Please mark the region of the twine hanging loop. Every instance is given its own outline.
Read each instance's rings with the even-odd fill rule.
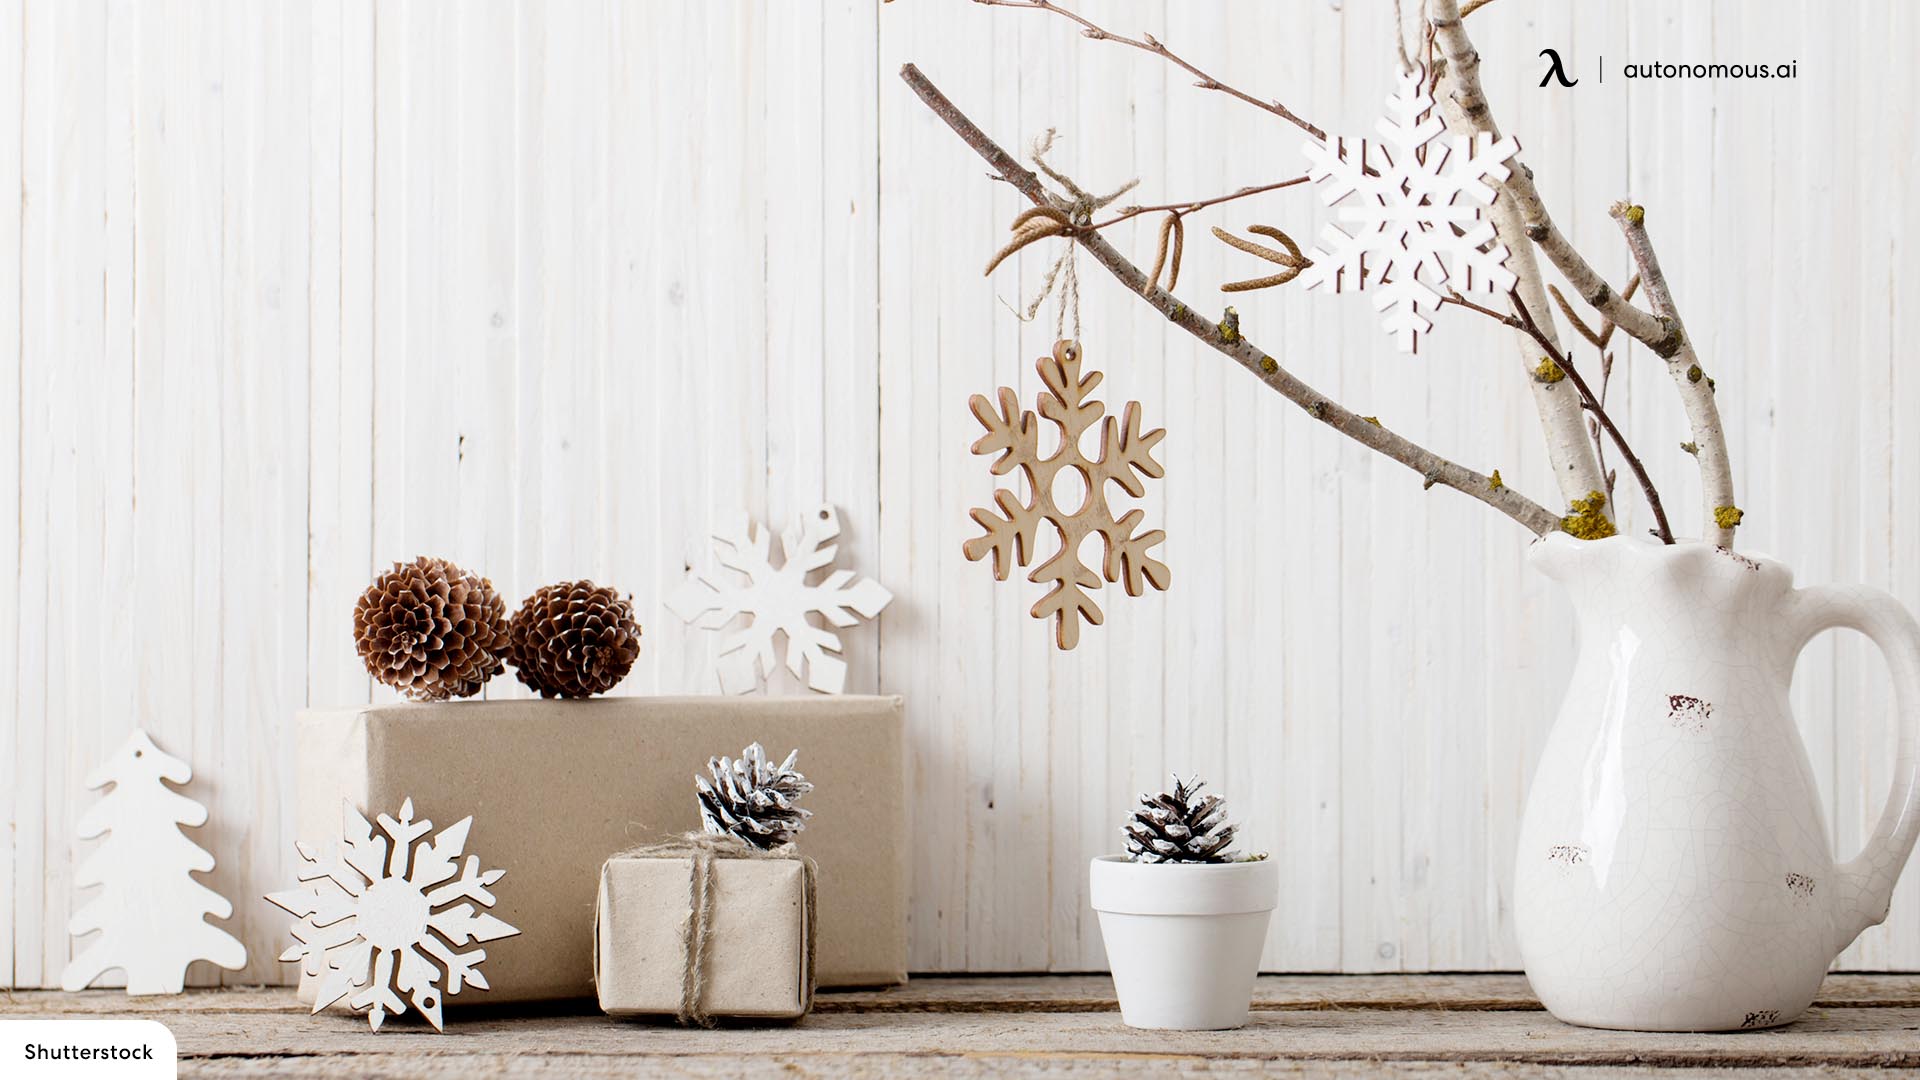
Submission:
[[[1094,214],[1140,184],[1137,176],[1106,196],[1096,196],[1081,188],[1071,177],[1055,168],[1045,159],[1057,138],[1057,130],[1050,128],[1030,147],[1030,160],[1066,194],[1051,194],[1051,205],[1031,208],[1014,219],[1011,239],[990,259],[985,271],[988,275],[1005,259],[1030,244],[1051,237],[1062,237],[1067,243],[1044,277],[1039,291],[1016,316],[1027,322],[1032,321],[1049,294],[1057,297],[1056,339],[1079,340],[1081,329],[1077,264],[1078,237],[1091,233]],[[1067,334],[1070,309],[1072,334]]]

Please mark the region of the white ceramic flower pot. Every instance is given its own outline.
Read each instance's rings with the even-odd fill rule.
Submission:
[[[1090,871],[1091,903],[1097,913],[1125,1023],[1138,1029],[1215,1030],[1237,1028],[1247,1023],[1253,986],[1278,889],[1277,865],[1269,860],[1215,864],[1150,864],[1133,862],[1118,854],[1092,859]]]
[[[1572,681],[1532,782],[1516,854],[1515,920],[1520,951],[1533,988],[1554,1016],[1580,1025],[1647,1030],[1716,1030],[1769,1027],[1795,1019],[1812,1000],[1830,963],[1862,930],[1885,919],[1894,886],[1920,829],[1920,626],[1891,596],[1860,586],[1793,587],[1791,571],[1779,563],[1692,543],[1664,546],[1622,536],[1588,543],[1555,533],[1534,544],[1529,561],[1566,587],[1576,610],[1580,641]],[[1902,718],[1889,800],[1864,850],[1844,862],[1832,851],[1814,776],[1787,703],[1794,662],[1809,638],[1830,627],[1851,627],[1869,636],[1887,656]]]

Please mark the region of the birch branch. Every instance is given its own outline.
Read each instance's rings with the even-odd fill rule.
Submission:
[[[1549,357],[1575,386],[1584,401],[1586,409],[1592,412],[1618,449],[1641,487],[1656,522],[1655,535],[1669,546],[1675,543],[1661,497],[1643,465],[1605,408],[1602,396],[1594,393],[1573,364],[1570,355],[1559,350],[1515,294],[1513,298],[1516,315],[1526,333],[1533,337],[1540,346],[1548,351]]]
[[[1149,284],[1147,276],[1095,230],[1077,229],[1069,235],[1129,290],[1140,295],[1171,322],[1254,374],[1260,381],[1336,431],[1420,474],[1426,487],[1442,484],[1495,508],[1539,536],[1560,529],[1562,518],[1494,479],[1449,461],[1367,418],[1352,413],[1291,374],[1241,334],[1232,322],[1222,326],[1201,317],[1165,290]],[[1058,200],[1043,187],[1038,178],[988,137],[911,63],[901,68],[901,76],[924,103],[999,174],[1037,206],[1062,209]]]
[[[1665,362],[1677,388],[1693,434],[1694,453],[1701,472],[1703,500],[1703,532],[1720,548],[1730,549],[1743,513],[1736,505],[1732,475],[1722,423],[1718,413],[1713,379],[1706,375],[1675,308],[1670,290],[1644,226],[1644,208],[1619,202],[1608,210],[1623,232],[1630,253],[1642,277],[1650,306],[1672,329],[1679,346]]]
[[[1451,303],[1486,316],[1527,335],[1544,350],[1557,375],[1572,383],[1580,397],[1586,410],[1592,412],[1621,453],[1640,486],[1656,521],[1656,528],[1651,530],[1665,545],[1675,543],[1658,491],[1637,455],[1605,409],[1603,395],[1596,395],[1572,362],[1570,355],[1560,350],[1521,302],[1517,290],[1509,295],[1515,314],[1507,315],[1473,302],[1455,291],[1442,298],[1442,303]],[[1592,510],[1592,499],[1590,495],[1586,500],[1576,500],[1576,510]],[[1584,507],[1577,504],[1582,501],[1588,504]]]
[[[1678,387],[1693,432],[1704,497],[1703,533],[1721,548],[1730,548],[1742,513],[1734,503],[1732,475],[1710,379],[1705,378],[1663,278],[1656,290],[1648,267],[1659,267],[1642,226],[1644,211],[1620,204],[1611,212],[1626,233],[1629,248],[1646,286],[1651,312],[1641,310],[1613,291],[1602,276],[1574,249],[1550,218],[1533,182],[1532,171],[1516,158],[1505,188],[1516,205],[1528,240],[1534,241],[1589,304],[1664,360]],[[1479,80],[1479,57],[1467,34],[1456,0],[1432,0],[1431,24],[1453,85],[1452,103],[1476,129],[1497,135],[1498,130]]]
[[[1539,377],[1539,369],[1544,359],[1531,336],[1515,327],[1514,341],[1524,374],[1528,380],[1562,498],[1567,504],[1592,503],[1594,494],[1606,491],[1605,477],[1587,433],[1581,400],[1563,380]],[[1559,347],[1558,329],[1551,314],[1543,276],[1512,196],[1496,199],[1485,215],[1500,242],[1509,250],[1505,266],[1516,275],[1519,296],[1553,348]],[[1479,131],[1457,94],[1438,94],[1442,110],[1454,131]],[[1516,160],[1512,166],[1517,174],[1523,167]],[[1458,68],[1449,67],[1450,74],[1457,74]],[[1601,512],[1611,519],[1610,508]]]
[[[1656,316],[1641,310],[1613,291],[1606,281],[1569,242],[1548,213],[1534,183],[1532,170],[1516,157],[1512,162],[1512,173],[1503,186],[1514,199],[1523,230],[1590,306],[1663,357],[1670,356],[1678,347],[1677,338]],[[1499,130],[1479,79],[1480,57],[1468,36],[1455,0],[1432,0],[1431,24],[1453,88],[1449,98],[1471,128],[1498,136]]]

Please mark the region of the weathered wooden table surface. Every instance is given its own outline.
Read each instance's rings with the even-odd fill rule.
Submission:
[[[538,1009],[474,1006],[450,1014],[445,1036],[416,1022],[392,1021],[376,1036],[363,1020],[338,1013],[309,1016],[286,989],[205,991],[174,998],[128,998],[117,992],[16,991],[0,1001],[0,1018],[59,1015],[136,1014],[165,1022],[179,1041],[182,1077],[561,1077],[1292,1076],[1480,1077],[1541,1074],[1574,1077],[1829,1075],[1866,1068],[1920,1068],[1920,976],[1831,975],[1809,1015],[1784,1029],[1725,1035],[1663,1035],[1594,1031],[1562,1025],[1540,1010],[1521,976],[1271,976],[1260,979],[1252,1024],[1234,1033],[1137,1032],[1122,1025],[1105,976],[925,978],[885,991],[822,994],[814,1014],[796,1025],[702,1030],[605,1018],[587,1002]]]

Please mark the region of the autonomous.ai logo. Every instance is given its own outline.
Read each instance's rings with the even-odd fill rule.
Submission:
[[[1548,70],[1543,76],[1539,85],[1543,87],[1547,86],[1549,81],[1557,79],[1561,86],[1571,88],[1579,82],[1578,78],[1569,80],[1563,66],[1563,62],[1557,51],[1551,48],[1543,48],[1538,55],[1548,59]]]
[[[1630,80],[1745,80],[1749,81],[1798,79],[1798,59],[1782,61],[1756,62],[1703,62],[1679,61],[1633,62],[1615,66],[1615,72]],[[1570,76],[1568,64],[1556,48],[1546,47],[1537,52],[1547,65],[1538,85],[1545,88],[1556,82],[1562,88],[1572,88],[1582,81]],[[1595,53],[1592,65],[1584,70],[1596,76],[1596,81],[1604,86],[1608,72],[1605,55]]]

